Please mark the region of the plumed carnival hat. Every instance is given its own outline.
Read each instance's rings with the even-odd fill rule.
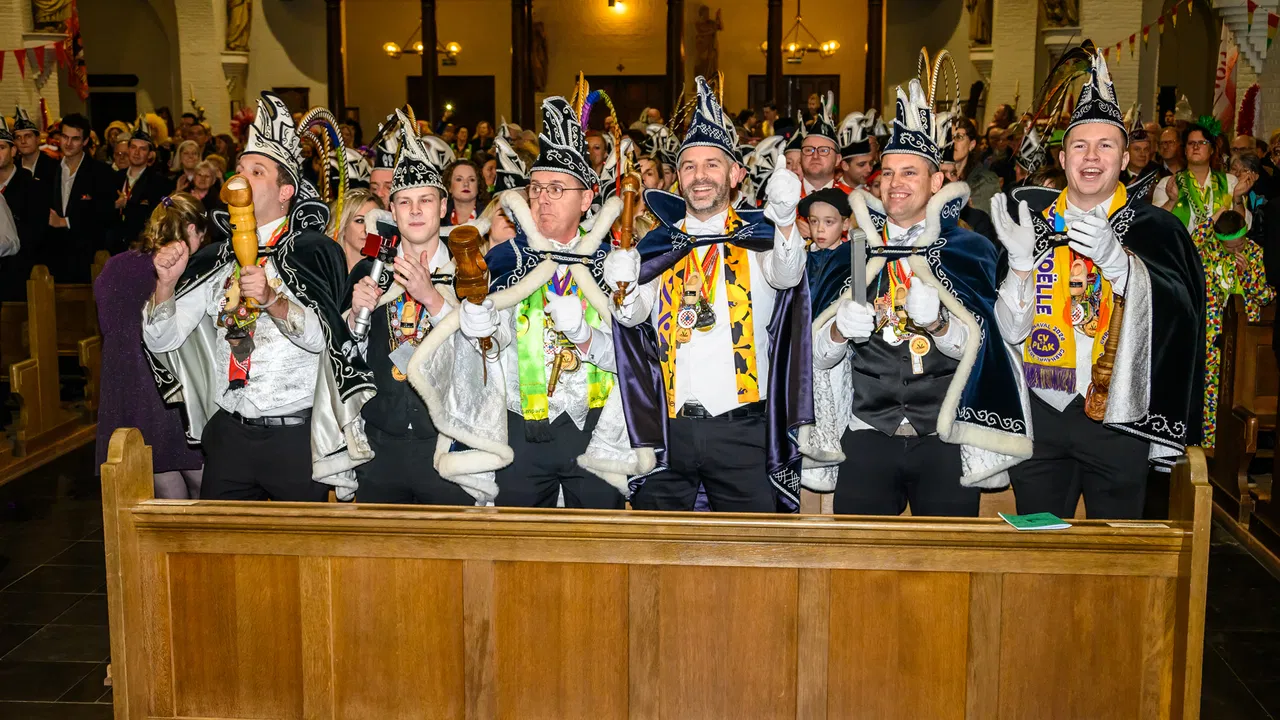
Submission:
[[[1066,130],[1067,134],[1077,126],[1094,123],[1110,124],[1127,134],[1123,115],[1118,103],[1105,58],[1095,51],[1092,58],[1092,64]]]
[[[428,159],[439,168],[443,169],[456,160],[456,155],[448,143],[438,136],[434,135],[420,135],[418,138],[424,151],[427,155]]]
[[[882,154],[913,154],[932,162],[935,167],[941,164],[941,152],[936,140],[934,128],[934,112],[918,79],[912,79],[905,92],[900,85],[897,89],[896,112],[892,133]]]
[[[876,120],[876,112],[873,108],[864,113],[852,112],[843,119],[837,134],[837,141],[841,152],[841,156],[846,159],[858,156],[871,154],[872,150],[870,137],[874,128]]]
[[[440,169],[424,146],[423,139],[418,137],[415,127],[400,109],[395,112],[399,121],[399,139],[400,151],[395,163],[390,193],[391,197],[403,190],[430,187],[436,188],[443,198],[446,192]]]
[[[0,115],[0,142],[7,142],[11,145],[15,144],[15,139],[7,119]]]
[[[754,151],[745,161],[756,199],[764,198],[764,190],[768,179],[776,167],[783,154],[786,140],[783,136],[775,135],[763,139],[757,144]]]
[[[39,132],[39,127],[33,122],[25,109],[17,105],[15,112],[15,120],[12,129],[14,133],[25,130],[29,130]]]
[[[504,140],[509,144],[514,141],[514,134],[509,123],[506,120],[505,116],[503,116],[495,131],[495,138],[500,138]]]
[[[675,167],[680,147],[679,139],[666,125],[659,123],[647,125],[646,132],[648,139],[645,150],[645,154],[649,155],[662,164]]]
[[[243,154],[259,154],[272,159],[288,172],[296,182],[299,178],[303,162],[300,139],[296,124],[287,106],[280,97],[264,90],[257,102],[257,111],[249,131]]]
[[[140,114],[131,129],[130,140],[140,140],[145,142],[154,147],[154,142],[150,130],[150,128],[145,116]]]
[[[801,114],[798,110],[795,125],[791,130],[790,134],[786,135],[786,143],[782,152],[799,151],[802,149],[803,138],[808,134]]]
[[[1141,141],[1151,139],[1142,124],[1141,117],[1141,105],[1135,102],[1125,114],[1123,122],[1126,130],[1126,134],[1129,142]]]
[[[393,170],[399,147],[399,134],[396,130],[397,126],[397,119],[395,113],[391,113],[380,125],[371,146],[373,153],[372,170]]]
[[[345,147],[345,169],[349,187],[356,188],[368,188],[370,183],[371,165],[360,151],[350,147]],[[334,183],[338,183],[339,173],[338,159],[336,153],[331,153],[327,163]]]
[[[539,138],[539,154],[530,171],[546,171],[566,174],[579,180],[586,188],[596,190],[599,180],[585,156],[585,135],[578,115],[564,97],[554,96],[544,100],[542,104],[543,128]]]
[[[1041,141],[1040,135],[1036,128],[1030,127],[1025,132],[1018,152],[1014,161],[1028,174],[1032,174],[1038,171],[1047,164],[1048,158],[1047,148]]]
[[[716,92],[712,90],[703,76],[698,76],[696,80],[697,92],[697,101],[686,133],[680,148],[680,154],[691,147],[713,147],[723,151],[737,162],[738,137],[732,118],[724,111]]]
[[[811,126],[810,126],[805,134],[829,139],[838,150],[841,146],[838,137],[832,114],[834,110],[835,100],[833,92],[829,91],[820,103],[820,108]]]
[[[497,174],[494,191],[499,192],[523,187],[528,185],[528,169],[525,163],[515,151],[507,139],[499,135],[494,138],[493,150],[497,163]]]
[[[954,115],[949,112],[935,113],[934,120],[934,137],[936,145],[939,149],[941,162],[954,162],[953,126],[955,119]]]

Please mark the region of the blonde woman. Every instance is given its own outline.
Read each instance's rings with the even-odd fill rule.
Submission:
[[[486,206],[475,223],[482,231],[486,238],[486,243],[483,249],[486,253],[493,248],[514,238],[517,233],[517,228],[507,215],[502,206],[502,197],[508,193],[516,193],[527,201],[527,192],[522,188],[497,193]]]
[[[105,461],[109,439],[116,428],[137,426],[151,447],[156,498],[177,499],[198,498],[204,461],[200,451],[187,445],[181,409],[164,405],[143,352],[141,325],[144,305],[155,290],[156,278],[153,256],[160,248],[183,241],[193,254],[203,246],[210,226],[202,204],[191,195],[180,193],[164,197],[153,211],[136,247],[111,257],[93,285],[102,338],[101,359],[103,377],[111,379],[101,386],[95,469]]]
[[[200,148],[194,141],[186,140],[179,145],[175,153],[175,159],[172,176],[175,183],[177,192],[190,192],[194,184],[197,165],[201,162]]]
[[[334,236],[341,244],[347,263],[349,273],[362,258],[362,251],[367,233],[364,220],[366,214],[373,209],[385,209],[380,199],[369,189],[356,189],[348,192],[343,203],[343,210]]]

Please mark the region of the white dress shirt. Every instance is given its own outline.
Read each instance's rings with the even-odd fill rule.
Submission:
[[[283,284],[274,285],[279,276],[273,260],[268,259],[265,267],[267,278],[290,306],[285,319],[277,319],[265,311],[260,314],[254,330],[249,381],[243,388],[230,390],[228,378],[230,351],[225,328],[218,324],[215,353],[217,386],[222,389],[215,402],[228,413],[239,413],[246,417],[293,415],[312,406],[321,353],[326,349],[325,331],[316,313],[299,302]],[[225,296],[224,284],[236,267],[229,262],[196,289],[178,298],[173,297],[153,307],[150,301],[144,309],[143,340],[151,352],[162,353],[178,350],[199,323],[206,320],[215,324]],[[282,218],[257,228],[259,247],[264,248],[274,232],[286,219]]]
[[[713,307],[717,323],[708,331],[693,330],[690,342],[680,345],[676,352],[676,374],[675,405],[677,409],[691,401],[700,404],[712,415],[719,415],[739,407],[737,384],[724,269],[724,243],[720,248],[720,269],[716,276]],[[777,290],[795,287],[803,279],[806,261],[804,245],[797,241],[796,229],[792,226],[788,236],[775,227],[773,250],[748,253],[748,265],[751,275],[751,310],[755,342],[756,366],[760,400],[766,400],[770,359],[768,327],[772,317]],[[636,289],[637,301],[622,320],[626,322],[633,312],[638,317],[649,316],[656,327],[661,307],[655,301],[663,281],[661,276]],[[694,236],[720,235],[724,232],[727,210],[703,221],[687,214],[683,231]],[[696,259],[700,261],[711,247],[697,249]]]
[[[81,168],[83,168],[85,161],[83,154],[81,154],[79,163],[76,166],[75,171],[71,170],[67,163],[67,158],[64,157],[61,162],[62,168],[61,199],[62,202],[60,215],[65,218],[76,175]],[[66,227],[70,227],[69,219]]]
[[[1035,271],[1031,272],[1026,279],[1020,279],[1015,272],[1009,271],[1001,284],[995,309],[997,324],[1006,342],[1016,346],[1023,344],[1031,331],[1035,315],[1033,305],[1035,290]],[[1076,392],[1039,388],[1030,388],[1042,400],[1059,411],[1063,411],[1077,396],[1086,394],[1091,381],[1092,356],[1094,339],[1076,327],[1074,331],[1075,345]],[[1067,228],[1076,219],[1086,214],[1097,214],[1104,217],[1114,200],[1114,195],[1088,212],[1078,208],[1068,201],[1064,218]],[[1122,294],[1126,288],[1113,286],[1113,291]]]

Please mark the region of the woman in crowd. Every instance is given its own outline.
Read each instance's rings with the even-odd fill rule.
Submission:
[[[1262,308],[1275,299],[1275,289],[1268,284],[1264,269],[1262,247],[1246,237],[1248,230],[1243,214],[1233,210],[1225,210],[1212,225],[1212,237],[1199,245],[1206,287],[1206,315],[1205,394],[1203,406],[1203,448],[1214,448],[1215,441],[1221,350],[1222,320],[1231,295],[1242,295],[1248,320],[1255,323],[1261,320]]]
[[[472,144],[473,150],[477,152],[487,152],[492,148],[495,135],[492,126],[488,120],[482,120],[477,124]]]
[[[469,135],[469,129],[465,126],[460,126],[456,129],[456,133],[451,143],[452,148],[456,157],[460,159],[470,159],[473,150]]]
[[[152,213],[146,228],[135,248],[110,258],[93,285],[102,341],[101,357],[103,382],[100,392],[95,469],[105,462],[110,435],[119,427],[137,427],[151,448],[156,498],[198,499],[204,460],[201,453],[187,444],[180,406],[166,407],[157,389],[150,366],[143,352],[141,327],[144,305],[155,290],[156,279],[153,256],[161,248],[174,243],[185,243],[192,254],[203,245],[210,226],[202,204],[189,194],[179,193],[164,198]]]
[[[200,149],[196,142],[191,140],[186,140],[179,144],[176,154],[176,161],[172,176],[175,183],[176,192],[190,192],[194,185],[196,168],[201,163],[201,156]]]
[[[349,273],[361,259],[367,233],[365,225],[365,216],[372,208],[384,209],[381,200],[367,188],[348,191],[343,203],[343,210],[334,236],[341,244],[346,260]]]
[[[223,133],[214,137],[214,151],[224,158],[234,158],[236,154],[235,149],[235,142],[231,135]]]
[[[487,243],[484,249],[486,253],[493,248],[510,240],[516,236],[517,228],[507,215],[501,204],[502,198],[506,193],[517,193],[527,201],[527,192],[523,187],[498,193],[486,206],[479,219],[481,227],[488,223],[489,229],[486,237]]]
[[[458,225],[476,218],[488,201],[487,189],[482,189],[480,168],[469,159],[458,159],[447,167],[444,174],[445,183],[449,190],[448,211],[444,223],[446,227]],[[460,133],[466,130],[461,128]]]
[[[1245,198],[1249,188],[1239,184],[1237,178],[1224,170],[1222,158],[1217,146],[1221,128],[1217,121],[1203,116],[1198,123],[1188,127],[1182,136],[1187,166],[1185,170],[1174,174],[1156,187],[1151,203],[1173,213],[1188,229],[1198,247],[1214,239],[1213,224],[1225,211],[1235,209],[1243,215],[1247,226],[1252,225],[1252,215],[1245,206]]]
[[[196,166],[193,183],[189,191],[191,195],[201,202],[206,211],[211,216],[212,212],[226,207],[220,198],[221,184],[221,172],[216,164],[208,160],[203,160]]]

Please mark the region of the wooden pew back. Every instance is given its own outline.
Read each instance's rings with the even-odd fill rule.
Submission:
[[[0,382],[8,383],[10,365],[28,358],[30,353],[27,329],[27,306],[25,302],[2,302],[0,306]]]
[[[1260,323],[1249,322],[1242,297],[1237,295],[1230,298],[1223,317],[1222,341],[1214,464],[1212,479],[1220,502],[1228,512],[1233,512],[1237,521],[1247,526],[1255,506],[1256,484],[1250,481],[1249,465],[1258,453],[1258,435],[1276,431],[1277,394],[1280,389],[1280,378],[1273,346],[1274,303],[1264,308]]]
[[[27,328],[29,357],[9,366],[10,392],[18,398],[20,411],[13,435],[15,455],[23,456],[32,445],[52,440],[75,423],[76,417],[62,407],[58,366],[57,337],[53,279],[44,265],[36,265],[27,283]]]
[[[494,717],[617,718],[1022,718],[1027,712],[1090,719],[1198,718],[1211,501],[1203,455],[1194,447],[1176,468],[1168,528],[1117,528],[1089,520],[1061,533],[1022,533],[993,520],[739,515],[152,500],[151,456],[137,429],[116,431],[102,473],[116,718],[341,718]]]

